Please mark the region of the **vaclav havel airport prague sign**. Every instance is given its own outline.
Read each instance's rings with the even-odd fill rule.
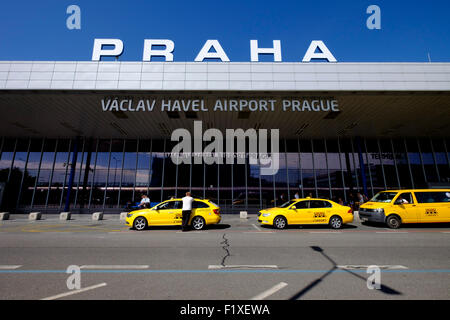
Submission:
[[[166,62],[172,62],[174,58],[175,43],[171,40],[165,39],[145,39],[144,42],[142,62],[151,61],[153,57],[163,57]],[[100,61],[102,57],[118,57],[124,52],[124,45],[122,40],[118,39],[95,39],[92,56],[92,61]],[[218,40],[207,40],[195,58],[194,62],[202,62],[208,59],[220,60],[222,62],[231,62]],[[313,40],[310,44],[301,62],[309,62],[313,59],[320,59],[329,62],[338,62],[322,40]],[[259,62],[259,54],[269,55],[273,55],[275,62],[282,62],[281,45],[281,40],[273,40],[273,47],[265,48],[258,47],[258,40],[250,40],[250,52],[251,62]]]
[[[213,101],[205,101],[205,99],[163,99],[159,100],[155,98],[151,99],[143,99],[121,98],[113,97],[115,98],[106,98],[101,100],[102,111],[120,112],[138,112],[145,111],[150,112],[156,110],[171,112],[180,111],[206,112],[211,110],[215,112],[228,112],[239,111],[262,112],[271,112],[276,111],[276,105],[279,101],[275,99],[217,99]],[[338,101],[333,99],[324,99],[306,98],[304,99],[285,99],[281,100],[281,111],[317,112],[321,111],[326,112],[340,112]]]

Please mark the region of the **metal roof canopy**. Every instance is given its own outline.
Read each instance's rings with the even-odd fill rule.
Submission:
[[[0,135],[12,137],[69,137],[78,136],[112,138],[155,138],[170,137],[172,131],[178,128],[185,128],[193,132],[193,120],[203,120],[203,130],[216,127],[224,133],[226,129],[242,128],[269,129],[280,129],[280,136],[286,138],[332,138],[348,136],[377,137],[421,136],[442,137],[450,137],[450,91],[269,91],[169,91],[83,90],[0,90]],[[242,113],[234,111],[216,111],[170,114],[159,109],[149,112],[111,112],[102,110],[101,100],[110,97],[142,99],[203,99],[209,102],[219,98],[240,99],[277,99],[276,111]],[[291,111],[281,111],[281,99],[303,99],[312,97],[319,99],[338,99],[341,112],[333,114],[327,112]]]

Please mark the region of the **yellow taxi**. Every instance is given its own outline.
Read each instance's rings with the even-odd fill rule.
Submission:
[[[171,199],[162,202],[149,209],[136,210],[127,214],[126,220],[126,224],[136,230],[141,231],[145,229],[149,226],[174,226],[182,224],[182,199]],[[221,221],[220,208],[216,204],[209,200],[199,199],[194,199],[192,206],[192,211],[189,223],[194,230],[202,230],[206,225],[217,224]]]
[[[427,223],[450,222],[450,189],[415,189],[413,190],[390,190],[381,192],[377,194],[368,202],[360,206],[359,213],[361,221],[377,222],[386,223],[388,227],[395,229],[399,228],[402,223]]]
[[[353,214],[351,208],[346,206],[343,206],[330,200],[317,198],[304,198],[289,201],[278,207],[261,210],[258,215],[258,221],[263,225],[271,225],[278,229],[283,229],[290,225],[323,224],[328,225],[334,229],[340,229],[344,224],[353,222]]]

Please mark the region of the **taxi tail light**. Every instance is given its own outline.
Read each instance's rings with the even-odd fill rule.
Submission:
[[[213,209],[213,212],[218,215],[220,214],[219,209]]]
[[[349,213],[353,214],[353,210],[350,208],[348,212]]]

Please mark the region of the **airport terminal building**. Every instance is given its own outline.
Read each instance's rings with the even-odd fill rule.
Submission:
[[[127,205],[139,201],[142,194],[148,194],[153,203],[182,195],[189,190],[196,196],[212,199],[227,213],[247,209],[250,213],[292,198],[297,191],[301,197],[309,195],[346,201],[357,192],[364,193],[369,197],[384,189],[450,187],[450,63],[321,63],[242,62],[187,62],[57,61],[0,61],[0,191],[1,211],[27,213],[31,211],[87,213],[98,211],[113,213],[124,211]],[[224,133],[229,129],[279,129],[279,170],[273,175],[262,175],[259,165],[246,160],[242,163],[185,163],[176,165],[169,154],[178,143],[170,138],[175,129],[184,128],[193,133],[195,124],[201,124],[203,132],[214,127]],[[199,141],[203,148],[209,141]]]

